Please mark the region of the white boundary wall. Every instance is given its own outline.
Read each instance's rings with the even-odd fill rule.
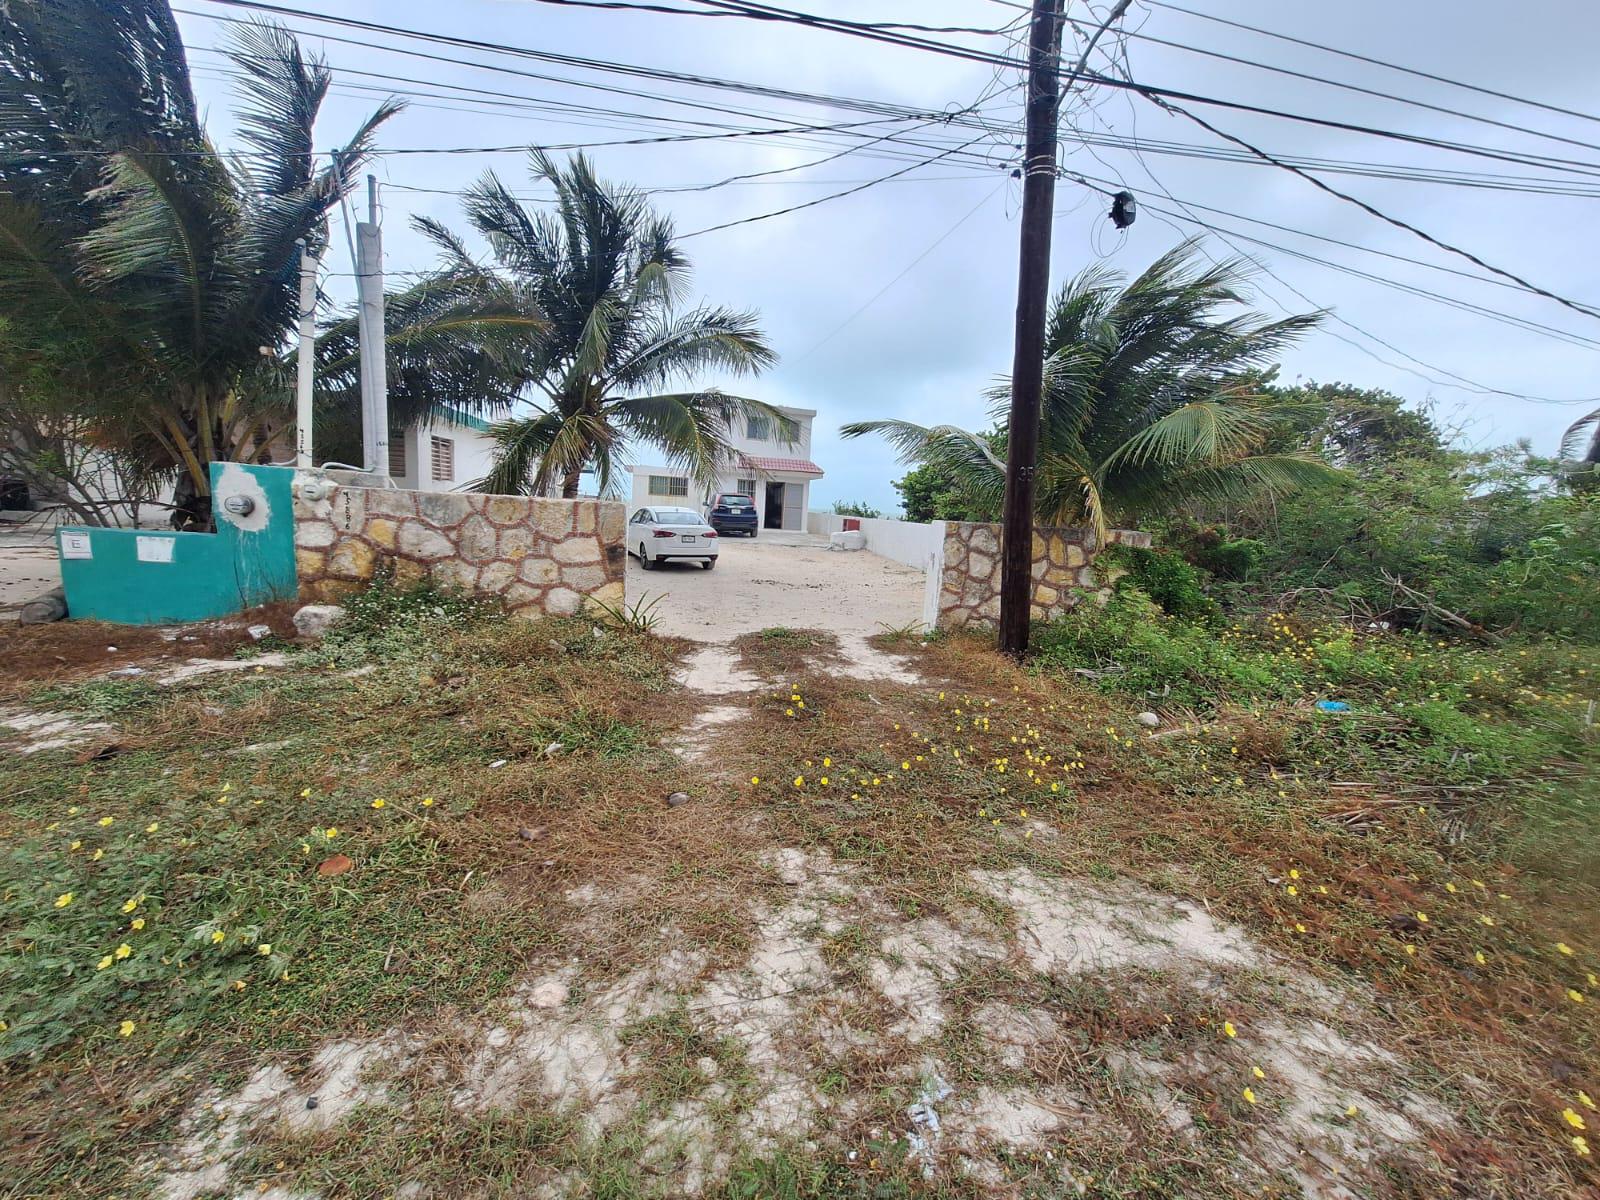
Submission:
[[[926,568],[928,555],[943,543],[944,522],[920,523],[878,518],[857,518],[867,550],[880,556],[919,569]],[[807,514],[807,531],[815,535],[827,536],[843,529],[845,517],[836,514],[813,511]]]
[[[921,523],[879,518],[857,518],[867,551],[925,572],[924,619],[925,628],[932,629],[937,621],[939,596],[943,571],[945,521]],[[807,514],[807,531],[814,535],[826,536],[842,530],[845,517],[832,513],[812,511]]]

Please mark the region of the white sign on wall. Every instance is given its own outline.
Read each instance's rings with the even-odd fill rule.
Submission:
[[[172,563],[176,539],[172,537],[146,536],[141,535],[136,537],[136,556],[138,561],[156,563]]]
[[[93,558],[91,536],[86,533],[63,532],[60,536],[60,554],[63,559],[70,559],[87,560]]]

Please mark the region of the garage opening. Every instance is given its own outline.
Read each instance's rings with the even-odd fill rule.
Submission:
[[[767,482],[765,486],[765,501],[763,527],[770,529],[802,530],[804,521],[803,500],[804,491],[803,485],[797,483]]]

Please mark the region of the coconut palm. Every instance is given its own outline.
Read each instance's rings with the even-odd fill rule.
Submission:
[[[608,491],[628,443],[650,444],[709,488],[733,456],[727,439],[734,421],[759,413],[792,433],[792,424],[769,405],[692,384],[697,376],[711,370],[753,375],[776,361],[752,314],[707,306],[678,311],[689,281],[689,261],[675,243],[671,220],[653,211],[642,192],[602,181],[581,153],[561,167],[541,151],[531,155],[531,178],[555,192],[554,212],[532,213],[490,171],[469,191],[464,205],[469,224],[486,241],[493,261],[480,265],[463,240],[435,221],[420,217],[415,225],[439,246],[447,273],[501,293],[513,292],[548,325],[531,341],[519,388],[535,410],[493,426],[498,451],[481,488],[490,492],[576,495],[581,473],[593,469],[602,492]]]
[[[272,24],[244,26],[230,55],[240,73],[242,154],[227,157],[209,143],[197,113],[181,38],[165,0],[10,0],[0,15],[0,312],[9,322],[15,351],[0,368],[39,387],[59,378],[82,390],[81,405],[107,414],[107,432],[128,432],[131,449],[145,460],[179,471],[192,523],[208,520],[210,461],[260,457],[289,414],[287,378],[278,355],[296,321],[300,241],[317,251],[327,242],[326,219],[370,154],[376,129],[400,107],[387,101],[361,122],[333,160],[314,150],[314,125],[332,78],[325,64],[304,56],[292,36]]]
[[[1237,260],[1201,267],[1195,263],[1197,244],[1186,240],[1121,289],[1119,276],[1101,266],[1090,268],[1065,285],[1053,300],[1048,329],[1036,488],[1036,519],[1043,524],[1087,523],[1101,530],[1113,520],[1133,521],[1192,499],[1230,498],[1264,489],[1286,489],[1325,480],[1337,472],[1312,456],[1265,452],[1272,434],[1288,416],[1284,402],[1262,393],[1253,382],[1284,348],[1317,324],[1320,313],[1268,322],[1248,313],[1224,317],[1219,310],[1243,304],[1243,264]],[[1004,456],[987,437],[947,425],[927,427],[893,419],[846,424],[845,437],[881,433],[900,450],[904,461],[931,464],[948,474],[958,491],[973,507],[998,513],[1004,492]],[[994,418],[1003,429],[1009,416],[1009,385],[990,391]]]

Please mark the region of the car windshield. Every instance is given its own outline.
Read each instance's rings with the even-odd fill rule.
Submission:
[[[721,499],[721,503],[725,506],[734,508],[747,507],[752,506],[752,499],[744,495],[724,495]]]
[[[656,514],[656,522],[662,524],[691,524],[698,525],[702,523],[699,515],[687,509],[657,509]]]

